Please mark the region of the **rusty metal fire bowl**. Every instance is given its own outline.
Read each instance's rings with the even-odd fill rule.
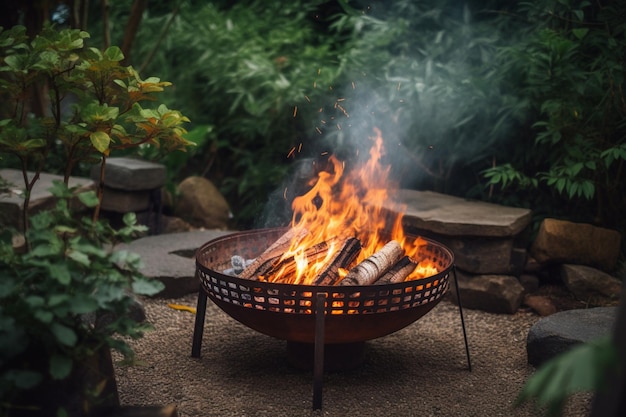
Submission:
[[[440,273],[421,279],[394,284],[359,286],[325,286],[273,283],[240,278],[222,273],[231,266],[231,257],[237,254],[249,260],[259,255],[285,232],[285,228],[273,228],[239,232],[215,239],[201,246],[196,253],[196,270],[202,289],[215,304],[233,318],[248,327],[264,334],[291,342],[314,343],[316,334],[316,301],[322,293],[324,300],[324,344],[344,344],[367,341],[393,333],[415,322],[435,307],[442,299],[449,287],[450,274],[454,263],[453,253],[446,247],[429,239],[421,252],[423,257],[433,262]]]

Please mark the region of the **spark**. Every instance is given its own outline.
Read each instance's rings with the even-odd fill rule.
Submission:
[[[337,105],[337,106],[344,114],[347,118],[349,118],[349,114],[348,113],[345,109],[345,108],[340,105]]]
[[[294,106],[293,117],[295,118],[297,114],[298,107],[296,106]]]
[[[355,83],[354,82],[350,83],[352,84],[352,88],[354,91],[355,87]]]
[[[315,81],[314,81],[313,86],[314,90],[317,86],[317,82]]]
[[[323,156],[327,155],[330,153],[327,151],[322,152],[320,155]]]
[[[323,124],[326,124],[326,121],[324,120],[319,121]]]
[[[304,96],[306,101],[310,103],[311,102],[309,97],[306,95]]]
[[[287,158],[290,158],[294,154],[296,147],[294,147],[296,146],[292,147],[287,156]]]
[[[400,91],[400,88],[401,84],[402,83],[398,82],[397,87],[397,91]]]
[[[322,131],[318,128],[320,127],[317,127],[315,128],[318,133],[321,134],[322,134]]]
[[[318,111],[319,113],[323,112],[323,107],[320,107]]]
[[[318,68],[317,73],[317,75],[320,75],[321,71],[321,68]]]
[[[284,190],[283,195],[283,199],[286,200],[287,200],[287,186]]]
[[[298,153],[300,153],[302,148],[302,142],[300,142],[298,148]]]
[[[337,125],[336,124],[338,130],[341,130],[341,126],[338,122]]]
[[[340,98],[336,100],[339,102],[345,101],[345,98]]]

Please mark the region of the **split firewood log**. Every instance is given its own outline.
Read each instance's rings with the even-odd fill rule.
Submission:
[[[239,278],[256,279],[270,268],[276,260],[280,258],[290,247],[293,241],[296,243],[308,234],[308,230],[301,228],[290,228],[261,254],[250,263],[239,275]]]
[[[343,280],[338,284],[343,285],[369,285],[376,281],[379,277],[390,269],[403,255],[404,251],[399,243],[395,240],[391,240],[378,251],[367,258],[351,269]]]
[[[361,249],[361,242],[356,238],[349,238],[344,241],[340,250],[336,252],[332,259],[327,262],[327,264],[314,280],[314,285],[327,285],[331,286],[336,284],[341,278],[339,272],[339,268],[346,268],[356,259]]]
[[[267,281],[291,283],[297,271],[296,255],[285,258],[281,257],[276,258],[269,269],[259,274]],[[324,241],[306,248],[302,256],[307,259],[307,263],[313,263],[324,258],[327,254],[329,247],[329,242]],[[278,279],[271,278],[279,273],[280,275]]]
[[[373,284],[382,285],[392,283],[399,283],[404,281],[415,269],[417,265],[411,258],[407,256],[403,256],[399,261],[395,263],[392,267],[377,280]]]

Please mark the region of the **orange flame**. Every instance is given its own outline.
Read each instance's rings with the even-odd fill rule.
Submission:
[[[304,229],[308,232],[304,238],[294,240],[289,250],[284,254],[283,260],[292,256],[296,264],[295,278],[290,278],[291,284],[311,284],[336,252],[341,249],[341,241],[346,238],[355,237],[360,240],[362,248],[355,262],[357,264],[379,250],[391,239],[398,241],[407,255],[417,262],[419,248],[427,242],[420,238],[409,240],[405,235],[402,225],[404,206],[399,209],[400,214],[390,219],[390,212],[382,207],[382,202],[388,201],[389,176],[390,166],[383,167],[380,162],[384,152],[382,133],[376,128],[370,153],[370,157],[365,164],[349,172],[344,172],[344,164],[334,156],[329,157],[330,167],[329,171],[321,171],[311,188],[307,193],[294,199],[292,206],[294,212],[291,226],[296,229]],[[429,261],[420,262],[416,269],[407,279],[416,279],[436,274],[437,270]],[[330,246],[324,259],[308,260],[305,254],[306,249],[323,242]],[[280,270],[274,277],[267,277],[273,281],[282,281]],[[391,234],[388,227],[392,223]]]

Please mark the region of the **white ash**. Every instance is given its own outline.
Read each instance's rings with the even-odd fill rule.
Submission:
[[[254,259],[245,259],[244,257],[237,255],[233,255],[231,258],[231,268],[226,269],[221,272],[227,275],[234,276],[239,275],[248,265],[254,261]]]

